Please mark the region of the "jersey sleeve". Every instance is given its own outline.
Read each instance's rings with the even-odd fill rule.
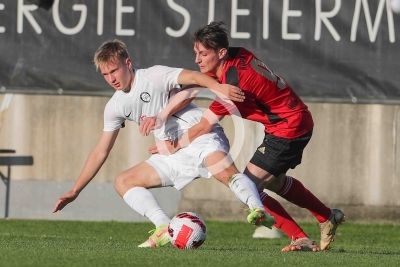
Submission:
[[[155,86],[155,87],[165,91],[169,92],[174,89],[179,88],[180,88],[178,81],[179,74],[181,73],[183,69],[181,68],[176,68],[165,66],[160,65],[156,65],[149,69],[149,71],[146,75],[147,79],[152,82]]]
[[[108,101],[108,102],[105,107],[104,112],[104,126],[103,131],[111,132],[119,129],[125,127],[125,118],[118,115],[116,110],[114,97]]]
[[[217,99],[213,101],[209,107],[209,108],[214,114],[219,115],[229,115],[227,116],[234,114],[237,109],[235,105],[232,102],[231,104],[220,100],[218,99]]]

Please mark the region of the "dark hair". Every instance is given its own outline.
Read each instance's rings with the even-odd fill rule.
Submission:
[[[195,43],[199,43],[203,46],[208,49],[212,49],[216,51],[221,48],[229,49],[228,31],[222,26],[226,24],[221,21],[214,21],[209,24],[201,28],[197,29],[194,33],[191,40]]]

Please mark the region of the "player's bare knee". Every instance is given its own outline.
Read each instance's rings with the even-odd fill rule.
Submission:
[[[114,183],[114,187],[116,191],[117,191],[120,196],[124,196],[122,195],[125,194],[126,190],[124,189],[125,187],[123,183],[123,177],[120,175],[118,175],[115,179]]]
[[[131,188],[139,186],[141,186],[141,185],[136,183],[132,183],[133,178],[132,180],[130,177],[128,177],[122,173],[123,174],[120,174],[115,178],[114,187],[117,192],[122,196]]]

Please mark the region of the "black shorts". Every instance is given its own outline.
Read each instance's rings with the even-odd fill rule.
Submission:
[[[274,136],[266,133],[263,142],[257,149],[250,161],[253,164],[265,170],[276,177],[282,173],[286,173],[289,169],[289,168],[293,169],[301,163],[303,151],[306,146],[311,138],[312,134],[312,130],[310,132],[298,138],[292,139],[286,139]]]

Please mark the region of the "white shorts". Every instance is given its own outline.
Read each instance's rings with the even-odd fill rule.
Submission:
[[[160,177],[163,187],[172,186],[179,190],[185,187],[189,183],[195,179],[200,177],[209,178],[212,176],[205,166],[205,158],[212,153],[217,151],[221,151],[228,154],[230,149],[229,142],[222,128],[217,127],[213,129],[210,133],[201,136],[195,139],[189,146],[179,150],[175,153],[167,156],[156,154],[152,155],[146,162],[156,169]]]

